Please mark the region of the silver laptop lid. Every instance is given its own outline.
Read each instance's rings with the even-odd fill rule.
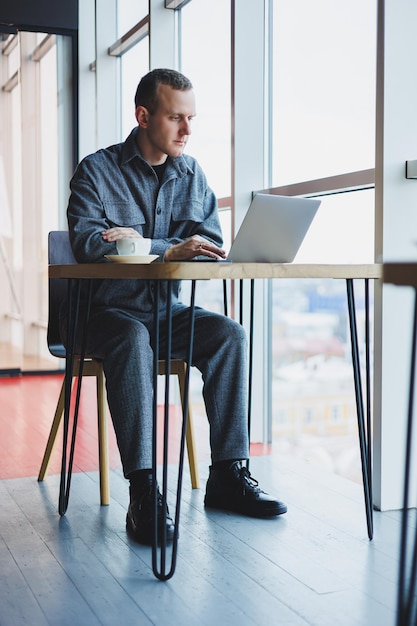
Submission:
[[[310,226],[321,202],[317,199],[274,195],[257,193],[251,203],[233,243],[228,256],[228,260],[236,262],[261,262],[284,263],[293,261]]]

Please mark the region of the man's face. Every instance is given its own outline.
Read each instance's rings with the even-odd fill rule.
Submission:
[[[191,122],[195,115],[195,98],[192,90],[183,91],[174,89],[167,85],[160,84],[157,91],[158,99],[158,105],[156,111],[151,115],[147,109],[139,106],[136,110],[136,115],[139,125],[145,131],[146,153],[145,157],[152,164],[156,164],[164,159],[164,155],[175,157],[181,156],[191,132]]]

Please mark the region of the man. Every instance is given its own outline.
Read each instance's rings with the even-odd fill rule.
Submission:
[[[79,262],[104,262],[104,255],[116,254],[116,241],[126,237],[143,237],[152,239],[151,254],[157,254],[160,261],[191,260],[195,258],[225,259],[215,197],[197,161],[183,154],[195,114],[195,100],[191,83],[185,76],[173,70],[159,69],[149,72],[139,83],[135,98],[137,126],[124,143],[100,150],[84,159],[79,165],[72,180],[68,211],[69,233],[74,254]],[[130,502],[127,515],[127,530],[140,543],[151,544],[153,527],[152,486],[152,372],[153,354],[150,339],[154,301],[152,287],[145,281],[135,280],[97,281],[93,295],[87,349],[88,353],[102,360],[106,379],[108,402],[115,430],[125,476],[130,482]],[[285,513],[287,506],[262,491],[241,462],[249,457],[247,426],[246,339],[242,326],[227,317],[196,308],[192,364],[202,372],[204,400],[209,423],[212,463],[206,488],[205,505],[258,517],[269,517]],[[188,327],[188,309],[179,299],[179,283],[172,284],[172,358],[185,359]],[[173,522],[159,497],[158,514],[159,536],[165,526],[169,541],[173,536]],[[161,324],[161,354],[164,347],[164,324]],[[162,319],[167,295],[162,293]]]

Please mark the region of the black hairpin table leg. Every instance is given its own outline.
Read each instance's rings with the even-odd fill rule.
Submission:
[[[253,370],[253,355],[254,333],[254,279],[250,279],[250,298],[249,321],[249,334],[248,357],[248,412],[247,416],[248,430],[248,437],[249,445],[250,447],[251,435],[252,398],[253,394],[252,388]],[[240,282],[240,324],[243,324],[243,279]],[[249,470],[250,462],[250,457],[245,464]]]
[[[75,304],[72,292],[72,280],[68,278],[68,312],[67,335],[65,389],[63,428],[63,440],[60,485],[59,502],[58,509],[61,516],[65,514],[68,507],[72,473],[79,408],[87,334],[87,328],[91,304],[92,282],[88,281],[88,296],[83,329],[78,375],[77,389],[74,410],[72,431],[68,463],[67,462],[67,455],[70,415],[72,384],[79,316],[81,281],[76,282]]]
[[[412,454],[413,421],[414,401],[414,393],[416,366],[417,320],[417,292],[415,292],[412,345],[410,372],[408,407],[404,477],[404,485],[402,519],[400,549],[397,618],[397,626],[414,626],[417,622],[416,589],[417,549],[417,538],[415,529],[410,540],[408,538],[409,498],[410,484],[410,474]]]
[[[152,457],[154,520],[154,531],[152,547],[152,567],[154,575],[161,581],[165,581],[171,578],[175,572],[178,543],[181,497],[186,434],[188,414],[189,380],[192,357],[194,330],[195,288],[195,281],[192,281],[190,308],[189,333],[186,362],[187,364],[185,376],[183,412],[179,458],[174,526],[174,532],[170,564],[168,570],[166,554],[167,545],[166,528],[163,524],[164,529],[160,543],[160,557],[158,565],[157,474],[157,389],[159,346],[160,281],[155,281],[154,336],[154,363],[153,372],[154,388],[153,411],[153,434]],[[167,345],[165,359],[165,382],[164,415],[162,484],[161,486],[163,511],[166,511],[168,486],[168,456],[169,434],[169,383],[172,337],[171,294],[170,284],[168,280],[166,320],[166,331]]]
[[[368,370],[366,380],[367,386],[367,420],[365,425],[364,403],[363,399],[358,340],[353,282],[353,279],[346,279],[348,307],[353,368],[356,402],[358,426],[361,461],[363,483],[368,535],[369,539],[373,539],[373,518],[372,483],[371,445],[370,388],[370,378]],[[369,366],[369,281],[365,278],[366,302],[366,354],[367,371]]]

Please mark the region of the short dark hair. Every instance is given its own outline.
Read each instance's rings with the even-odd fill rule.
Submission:
[[[135,96],[135,107],[142,106],[146,107],[152,115],[156,110],[158,105],[157,91],[159,84],[168,85],[174,89],[185,91],[191,90],[193,87],[191,81],[178,71],[170,69],[163,69],[155,69],[143,76],[138,85]]]

